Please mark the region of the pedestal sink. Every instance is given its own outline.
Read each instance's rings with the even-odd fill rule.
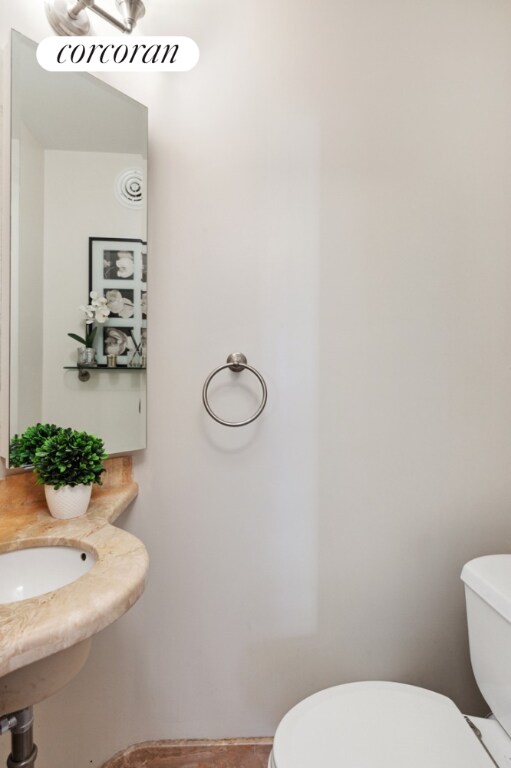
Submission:
[[[74,582],[89,571],[96,562],[97,556],[80,548],[68,546],[40,546],[0,553],[0,606],[44,595]],[[80,671],[88,657],[91,642],[90,638],[0,677],[0,715],[27,707],[40,702],[62,688]]]
[[[32,738],[33,706],[60,690],[76,676],[87,660],[92,638],[126,613],[140,597],[144,589],[148,566],[148,554],[141,540],[112,524],[137,496],[138,487],[132,476],[131,457],[117,457],[106,460],[102,486],[94,488],[87,514],[68,520],[52,519],[48,513],[42,486],[38,485],[32,473],[17,473],[0,480],[0,734],[10,731],[12,751],[8,761],[9,768],[33,768],[37,751]]]

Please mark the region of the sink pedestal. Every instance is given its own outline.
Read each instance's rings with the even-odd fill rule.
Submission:
[[[53,654],[0,677],[0,715],[11,713],[39,703],[64,687],[75,677],[85,664],[89,654],[91,643],[91,637],[71,647]]]

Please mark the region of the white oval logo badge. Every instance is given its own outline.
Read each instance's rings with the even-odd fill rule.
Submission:
[[[142,36],[133,38],[81,36],[71,37],[56,36],[42,40],[37,47],[37,59],[40,66],[49,71],[90,71],[173,72],[181,72],[191,70],[199,60],[199,48],[191,38],[179,36],[175,37],[161,36]]]

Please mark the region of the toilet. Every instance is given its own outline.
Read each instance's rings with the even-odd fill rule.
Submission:
[[[300,702],[285,715],[276,731],[268,768],[496,768],[511,768],[511,555],[494,555],[477,558],[465,565],[461,575],[465,591],[471,663],[477,684],[493,714],[490,718],[465,717],[450,698],[416,686],[382,681],[368,681],[338,685],[319,692]]]

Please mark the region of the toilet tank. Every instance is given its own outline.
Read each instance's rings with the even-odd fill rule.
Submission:
[[[481,557],[471,561],[464,566],[461,577],[465,585],[465,591],[471,664],[477,684],[490,709],[507,733],[511,736],[511,555],[504,554]]]

